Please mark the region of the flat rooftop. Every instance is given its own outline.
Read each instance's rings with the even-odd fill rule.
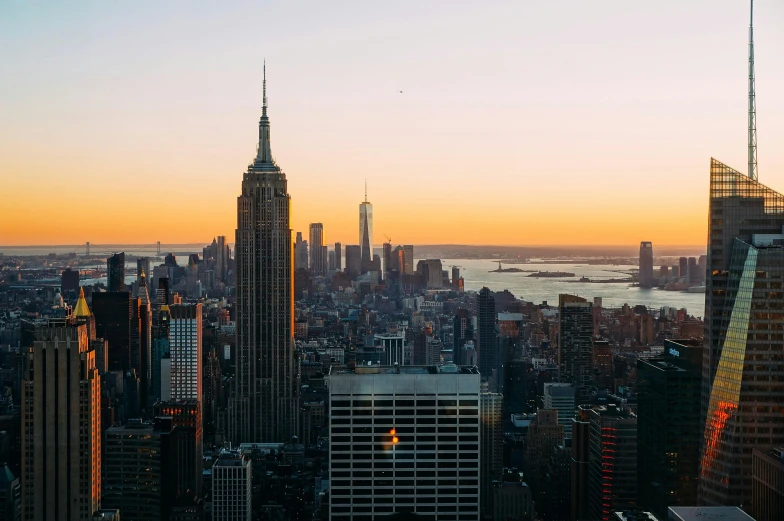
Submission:
[[[739,508],[735,507],[719,506],[721,507],[669,507],[668,512],[668,521],[756,521],[752,517]]]
[[[357,365],[354,369],[340,368],[330,372],[333,374],[366,374],[375,375],[382,374],[386,375],[405,374],[479,374],[477,366],[459,366],[452,364],[437,366],[392,366],[370,365]]]

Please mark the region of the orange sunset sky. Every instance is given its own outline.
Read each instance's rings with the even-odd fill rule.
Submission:
[[[646,239],[661,244],[705,244],[710,156],[746,172],[748,2],[735,0],[679,0],[653,2],[554,0],[546,2],[230,2],[226,3],[158,2],[1,3],[0,21],[0,245],[209,242],[217,234],[233,239],[242,173],[254,156],[261,102],[262,61],[266,58],[273,155],[287,176],[293,204],[292,229],[306,234],[309,222],[323,222],[327,242],[358,243],[358,210],[365,178],[374,208],[376,244],[390,236],[394,244],[634,244]],[[779,0],[755,1],[755,26],[760,182],[784,192],[784,4]]]

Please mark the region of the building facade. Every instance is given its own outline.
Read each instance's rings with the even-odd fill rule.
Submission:
[[[651,242],[644,241],[640,243],[639,260],[639,270],[638,279],[640,287],[645,288],[650,288],[654,285],[653,254],[653,247]]]
[[[575,400],[578,405],[590,403],[590,394],[592,382],[593,313],[591,303],[580,297],[571,295],[561,294],[559,298],[558,355],[559,375],[560,382],[572,384],[575,388]]]
[[[784,415],[780,412],[784,399],[784,379],[777,376],[784,373],[784,336],[780,326],[784,321],[784,293],[781,288],[784,277],[784,196],[712,159],[710,181],[710,217],[706,291],[706,334],[702,376],[702,410],[705,422],[701,459],[699,493],[700,505],[749,505],[752,500],[752,453],[754,448],[784,445]]]
[[[239,451],[228,451],[224,450],[220,454],[212,469],[212,481],[213,521],[250,521],[252,517],[252,467],[250,459]]]
[[[202,303],[195,304],[174,304],[169,307],[170,318],[169,325],[169,355],[171,359],[171,400],[194,399],[201,401],[202,397],[202,368],[203,364],[202,355]]]
[[[242,193],[238,198],[238,222],[235,245],[236,279],[236,332],[237,338],[235,383],[230,402],[230,439],[233,443],[289,441],[298,433],[298,412],[299,374],[294,349],[292,234],[290,226],[290,198],[285,175],[272,158],[265,86],[264,102],[259,127],[259,142],[257,156],[243,177]]]
[[[101,414],[100,376],[95,366],[95,353],[89,347],[86,325],[74,326],[66,320],[52,320],[45,326],[36,328],[33,349],[26,354],[22,387],[22,508],[24,521],[57,521],[63,519],[89,519],[101,506]]]
[[[359,206],[359,242],[361,249],[361,260],[362,266],[367,266],[372,262],[373,258],[373,207],[371,203],[367,201],[367,193],[364,201]]]
[[[752,459],[753,478],[751,512],[757,521],[778,521],[784,519],[784,447],[777,447],[770,450],[754,449]]]
[[[326,272],[326,264],[327,260],[324,255],[324,229],[322,223],[311,223],[309,227],[309,265],[311,272],[315,275],[324,275]]]
[[[572,420],[575,416],[576,407],[575,404],[575,390],[572,384],[549,382],[544,384],[544,409],[557,410],[557,422],[564,427],[564,437],[571,438],[572,430]]]
[[[416,366],[363,368],[358,366],[355,370],[330,375],[330,521],[365,519],[406,511],[440,519],[479,520],[480,426],[480,377],[475,368],[451,366],[427,367]]]
[[[477,295],[477,313],[478,367],[483,381],[493,381],[494,385],[490,385],[490,390],[495,392],[498,388],[495,379],[498,374],[498,358],[495,299],[491,291],[484,286]]]

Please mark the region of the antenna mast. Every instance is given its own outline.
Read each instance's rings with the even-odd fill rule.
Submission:
[[[749,90],[748,113],[748,176],[755,181],[758,179],[757,148],[756,121],[755,71],[754,66],[753,18],[753,0],[751,0],[750,22],[749,33]]]

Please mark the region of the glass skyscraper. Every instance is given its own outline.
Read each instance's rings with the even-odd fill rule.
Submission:
[[[359,238],[361,250],[361,261],[363,266],[367,266],[373,259],[373,208],[371,203],[366,200],[359,204]]]
[[[700,470],[700,505],[750,505],[752,497],[752,452],[755,447],[784,445],[784,278],[784,196],[713,159],[711,164],[708,265],[706,285],[706,344],[703,356],[702,410],[705,421]]]

